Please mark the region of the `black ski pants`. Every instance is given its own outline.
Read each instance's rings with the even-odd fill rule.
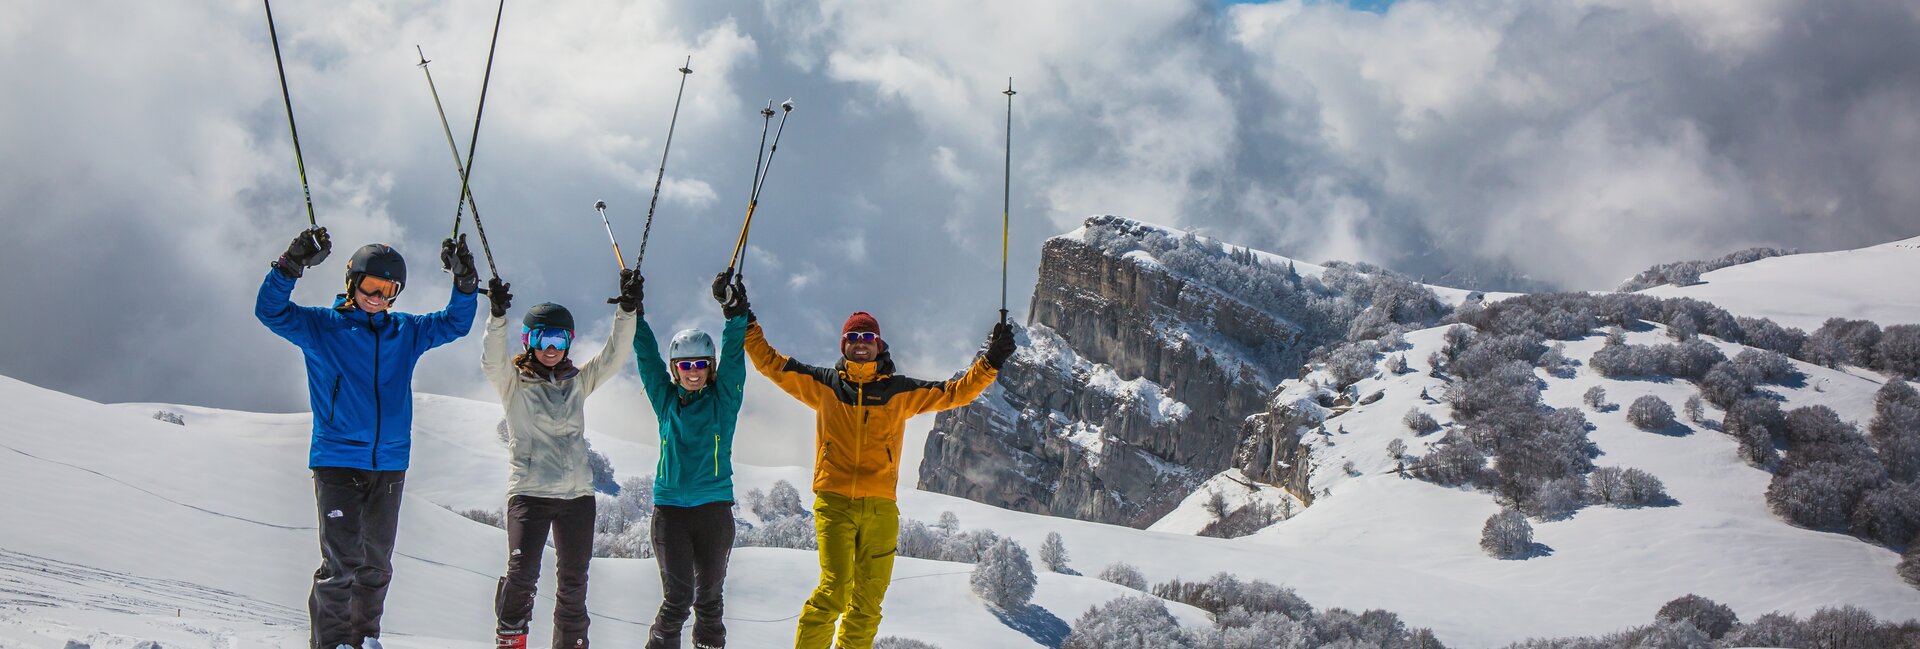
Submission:
[[[550,533],[556,551],[557,587],[552,648],[583,649],[588,647],[589,616],[586,604],[589,561],[592,555],[595,519],[595,498],[591,495],[568,499],[513,495],[508,498],[506,520],[509,554],[507,574],[499,580],[496,596],[497,633],[501,635],[520,635],[526,633],[530,625],[543,551]]]
[[[380,636],[380,621],[392,571],[392,555],[396,537],[405,476],[405,471],[373,471],[333,467],[314,467],[313,472],[322,563],[315,574],[309,600],[311,645],[318,649],[332,649],[341,644],[360,647],[364,638]]]
[[[722,617],[723,611],[722,590],[735,532],[731,500],[691,507],[656,505],[651,529],[654,552],[660,568],[663,591],[663,601],[650,634],[649,649],[680,647],[681,630],[692,609],[697,615],[693,635],[695,646],[724,647],[726,633]]]

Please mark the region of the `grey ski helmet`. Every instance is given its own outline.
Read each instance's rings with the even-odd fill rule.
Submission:
[[[528,309],[523,319],[523,325],[527,330],[542,329],[561,329],[572,331],[576,328],[572,314],[565,307],[551,302],[536,305]]]
[[[346,276],[349,288],[356,286],[360,276],[369,275],[393,281],[405,288],[407,273],[404,258],[393,248],[384,244],[375,243],[361,247],[349,259]]]
[[[715,349],[711,337],[706,333],[698,329],[689,329],[678,332],[674,335],[670,343],[668,356],[669,360],[688,358],[712,358],[716,356]]]

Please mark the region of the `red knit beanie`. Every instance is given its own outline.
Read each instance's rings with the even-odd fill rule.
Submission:
[[[866,331],[878,334],[882,332],[876,319],[868,313],[863,311],[858,311],[850,315],[843,326],[842,335],[850,332],[861,331]]]

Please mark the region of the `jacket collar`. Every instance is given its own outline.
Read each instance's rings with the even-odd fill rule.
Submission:
[[[857,362],[842,358],[836,365],[836,369],[843,378],[854,383],[867,383],[888,377],[895,372],[895,367],[888,350],[883,348],[874,362]]]
[[[391,319],[391,309],[375,314],[370,314],[352,305],[348,298],[347,294],[337,294],[333,307],[338,312],[347,319],[374,327],[382,326]]]

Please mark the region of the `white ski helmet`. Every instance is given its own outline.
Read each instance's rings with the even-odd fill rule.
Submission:
[[[668,360],[690,358],[712,358],[716,356],[714,345],[710,336],[706,333],[698,329],[687,329],[674,334],[669,346],[668,355]]]

